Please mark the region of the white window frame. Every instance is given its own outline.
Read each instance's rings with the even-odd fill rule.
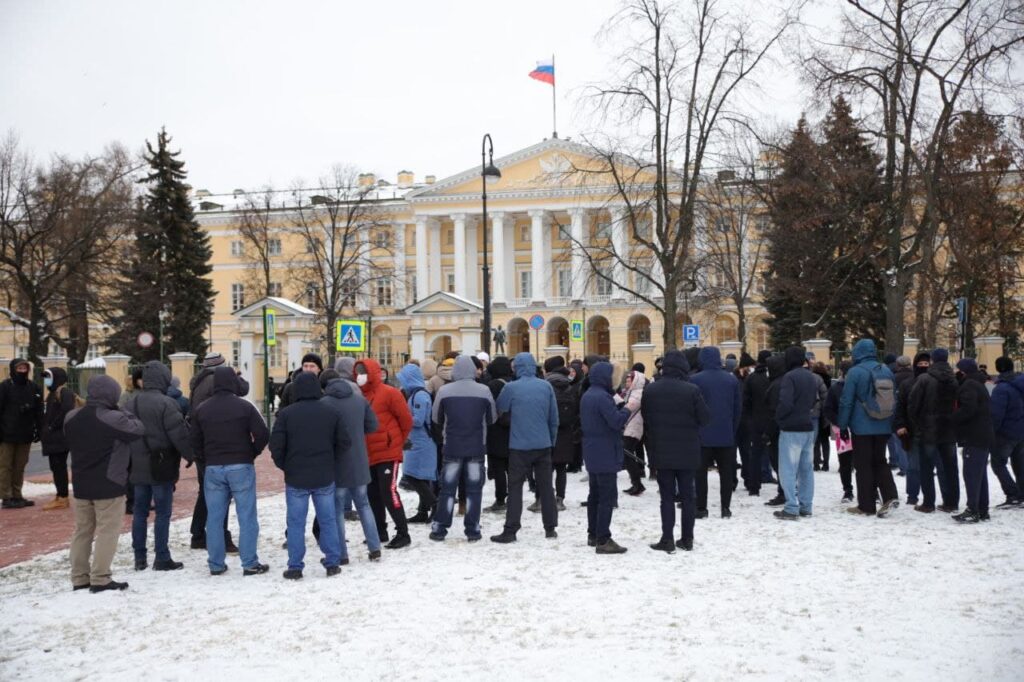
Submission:
[[[532,270],[519,270],[517,280],[519,298],[528,299],[532,297]]]
[[[572,295],[572,271],[568,268],[561,268],[557,270],[557,296],[563,298],[570,298]]]
[[[231,311],[236,312],[245,307],[245,288],[244,284],[235,282],[231,286]]]
[[[375,287],[375,297],[377,305],[383,307],[391,307],[393,304],[393,284],[390,276],[383,276],[377,279]]]
[[[244,257],[244,245],[243,241],[239,240],[233,240],[230,247],[231,257]]]
[[[282,240],[278,239],[269,239],[267,243],[267,247],[269,256],[278,256],[282,255],[283,251]]]
[[[283,284],[280,282],[275,282],[271,281],[268,290],[270,296],[279,298],[283,297]]]
[[[595,284],[595,294],[598,296],[611,296],[614,290],[614,286],[611,281],[600,275],[611,276],[610,268],[606,267],[602,267],[597,269],[597,273],[594,278]]]

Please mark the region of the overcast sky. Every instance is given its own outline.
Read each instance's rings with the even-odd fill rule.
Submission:
[[[444,177],[479,163],[480,138],[490,131],[498,156],[515,151],[551,135],[551,89],[527,76],[537,60],[555,54],[558,84],[559,132],[563,138],[590,126],[574,106],[582,86],[607,76],[614,50],[594,40],[598,30],[619,5],[619,0],[519,0],[512,2],[392,0],[388,2],[282,1],[0,0],[0,131],[11,128],[34,155],[95,153],[115,139],[136,150],[164,124],[183,153],[193,186],[216,192],[288,185],[296,178],[312,179],[336,163],[348,163],[391,180],[400,169]],[[777,68],[766,72],[764,109],[781,120],[794,121],[806,99],[793,76]]]

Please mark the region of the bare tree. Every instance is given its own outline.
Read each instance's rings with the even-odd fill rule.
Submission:
[[[377,298],[377,285],[395,287],[393,279],[392,236],[373,185],[360,186],[358,170],[348,166],[335,166],[330,174],[320,179],[313,190],[296,190],[295,224],[305,246],[305,252],[297,256],[290,268],[306,297],[316,302],[314,309],[324,327],[330,361],[334,362],[336,347],[333,339],[336,323],[346,311],[353,312],[381,305],[390,307],[391,300]]]
[[[249,271],[243,282],[246,291],[260,291],[260,298],[279,294],[274,289],[274,272],[277,259],[282,253],[282,238],[285,231],[275,224],[275,220],[280,220],[282,206],[274,207],[274,192],[270,187],[266,187],[256,193],[246,193],[239,210],[238,229],[242,239],[246,262],[254,264],[255,268]]]
[[[783,6],[776,22],[751,22],[738,3],[730,10],[721,0],[681,0],[677,2],[629,0],[607,25],[602,40],[628,44],[616,60],[620,70],[611,82],[593,87],[590,92],[601,128],[624,131],[618,135],[601,134],[587,137],[590,161],[571,170],[583,186],[607,188],[608,204],[622,210],[621,220],[612,227],[612,238],[595,243],[573,240],[597,277],[647,303],[664,317],[664,347],[676,347],[680,297],[692,278],[694,237],[703,173],[728,134],[727,123],[745,123],[743,95],[755,86],[752,76],[793,21],[790,12]]]
[[[729,302],[734,308],[738,319],[737,335],[746,350],[748,323],[748,308],[763,275],[761,271],[766,250],[763,239],[767,216],[757,185],[765,178],[758,178],[758,168],[752,164],[738,171],[721,171],[715,181],[707,184],[701,193],[705,200],[700,205],[696,242],[707,276],[704,285],[710,300]]]
[[[37,165],[19,149],[15,136],[11,133],[0,145],[0,278],[4,283],[0,312],[14,324],[28,330],[30,358],[36,362],[47,353],[50,339],[67,351],[72,360],[83,361],[89,345],[88,322],[92,312],[98,313],[103,303],[101,296],[118,253],[118,244],[130,227],[134,193],[132,178],[137,166],[124,149],[113,145],[100,156],[74,160],[55,156],[48,165]]]
[[[861,104],[867,122],[882,148],[885,215],[874,235],[866,235],[864,257],[883,276],[886,310],[886,347],[901,350],[905,332],[905,305],[915,274],[921,266],[922,249],[938,230],[937,202],[940,183],[942,148],[958,115],[986,100],[995,100],[1018,91],[1020,78],[1010,67],[1024,39],[1024,6],[1017,0],[847,0],[838,36],[830,26],[804,62],[819,90],[833,94],[848,94]]]

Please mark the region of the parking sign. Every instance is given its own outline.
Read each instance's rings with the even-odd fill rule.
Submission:
[[[683,340],[687,343],[699,343],[700,337],[700,330],[699,325],[693,324],[683,325]]]

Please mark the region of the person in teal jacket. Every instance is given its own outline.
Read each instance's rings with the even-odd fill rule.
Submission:
[[[848,512],[857,515],[876,515],[876,488],[881,490],[883,505],[877,512],[877,516],[884,517],[899,506],[898,492],[886,459],[887,442],[892,432],[893,417],[878,419],[868,414],[864,404],[871,400],[875,381],[886,379],[894,383],[893,373],[878,361],[876,347],[872,339],[861,339],[854,346],[852,354],[854,364],[848,373],[840,400],[837,425],[844,440],[852,434],[853,462],[856,473],[857,505],[848,508]]]
[[[412,417],[413,428],[405,445],[404,460],[404,473],[413,488],[419,496],[418,513],[407,520],[410,523],[430,523],[436,499],[434,484],[437,478],[437,452],[436,445],[431,435],[432,423],[431,415],[432,401],[419,365],[409,363],[398,372],[397,376],[407,400]]]

